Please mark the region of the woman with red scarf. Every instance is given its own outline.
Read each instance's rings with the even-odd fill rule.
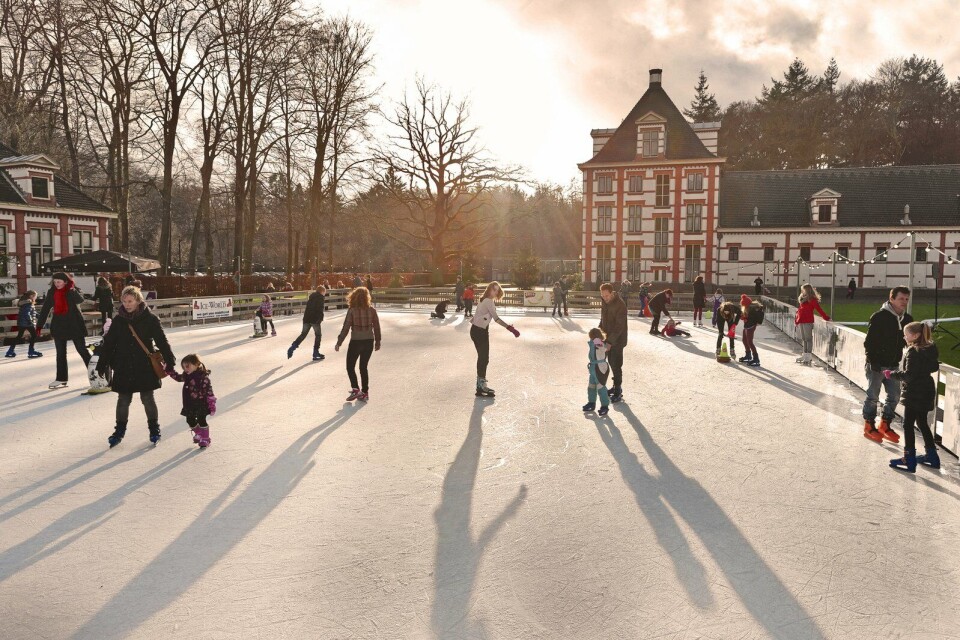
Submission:
[[[50,288],[45,298],[38,320],[37,329],[40,333],[51,311],[53,312],[50,328],[50,334],[54,339],[56,350],[56,380],[49,385],[50,389],[68,386],[68,369],[66,355],[67,343],[72,342],[83,360],[85,368],[88,365],[91,355],[84,342],[87,332],[84,319],[79,307],[83,300],[82,295],[76,290],[74,281],[67,273],[59,272],[53,274]]]

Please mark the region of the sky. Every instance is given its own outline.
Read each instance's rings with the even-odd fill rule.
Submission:
[[[373,29],[377,83],[384,108],[413,88],[417,76],[470,102],[470,117],[490,155],[505,164],[522,165],[530,179],[566,185],[580,175],[575,165],[591,157],[590,129],[616,127],[647,89],[650,68],[664,68],[663,87],[681,110],[690,103],[701,68],[722,107],[734,101],[754,98],[798,56],[817,75],[836,57],[841,71],[841,82],[869,77],[885,59],[915,54],[937,59],[952,82],[960,75],[960,38],[953,38],[954,25],[960,24],[960,1],[922,0],[913,3],[880,1],[764,0],[751,1],[657,0],[303,0],[331,15],[348,15]]]

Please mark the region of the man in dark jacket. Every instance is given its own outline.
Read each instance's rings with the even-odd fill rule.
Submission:
[[[321,285],[309,296],[304,313],[301,333],[293,342],[287,351],[288,359],[292,357],[294,352],[306,337],[312,328],[314,332],[313,360],[317,361],[322,360],[326,357],[318,351],[321,341],[321,324],[324,318],[325,298],[326,288]]]
[[[665,314],[668,317],[673,318],[669,312],[668,307],[672,300],[673,293],[671,289],[665,289],[651,298],[648,304],[652,317],[650,332],[651,335],[660,335],[659,326],[661,315]]]
[[[609,392],[611,402],[619,402],[622,398],[622,376],[623,352],[628,340],[627,308],[623,301],[615,291],[612,284],[605,283],[599,288],[602,300],[601,307],[601,319],[599,327],[606,335],[606,341],[610,346],[607,351],[607,359],[613,374],[613,386]]]
[[[456,307],[456,311],[459,312],[464,308],[463,300],[463,296],[465,289],[465,284],[463,281],[461,276],[458,276],[455,288]]]
[[[758,276],[754,281],[755,287],[755,295],[760,296],[763,292],[763,285],[764,283],[762,278]]]
[[[914,320],[906,311],[910,296],[910,289],[899,285],[890,291],[889,298],[878,311],[871,316],[864,344],[866,359],[865,371],[867,392],[862,411],[864,422],[864,437],[880,443],[884,438],[894,443],[899,442],[899,435],[892,430],[891,426],[899,400],[900,388],[898,381],[885,378],[882,372],[885,369],[897,369],[905,346],[903,327]],[[886,395],[879,430],[875,425],[881,386],[885,389]]]

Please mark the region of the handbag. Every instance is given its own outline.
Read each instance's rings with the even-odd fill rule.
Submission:
[[[157,351],[151,352],[142,341],[132,326],[128,324],[130,331],[139,345],[143,349],[149,360],[154,373],[158,379],[162,379],[167,376],[165,368],[162,354]]]

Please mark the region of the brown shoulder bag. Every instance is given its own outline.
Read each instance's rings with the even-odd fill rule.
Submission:
[[[162,379],[167,376],[165,368],[162,354],[158,351],[151,352],[140,338],[132,326],[133,325],[128,324],[131,333],[139,345],[147,355],[154,373],[158,379]]]

